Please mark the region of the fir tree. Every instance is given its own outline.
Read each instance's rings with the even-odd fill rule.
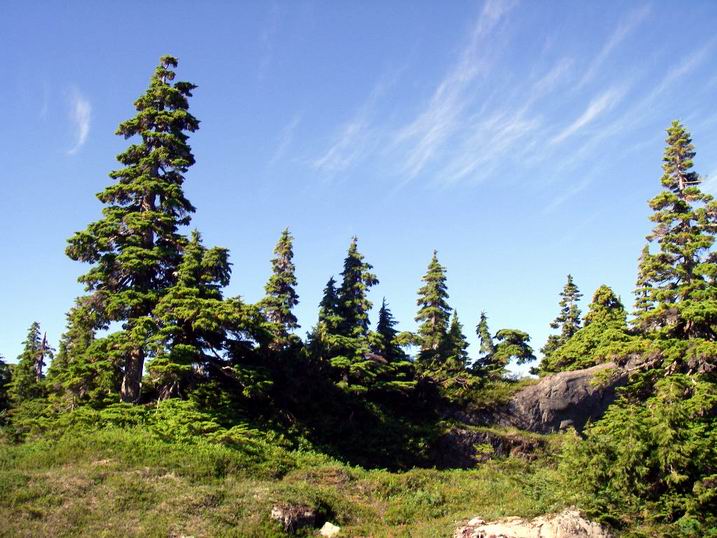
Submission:
[[[376,342],[373,348],[374,352],[378,353],[390,362],[406,360],[406,355],[398,343],[397,340],[398,331],[394,328],[397,323],[394,319],[384,297],[378,316],[378,320],[376,328]]]
[[[522,331],[513,329],[502,329],[496,333],[495,338],[497,342],[492,359],[492,374],[497,375],[502,375],[511,360],[515,359],[518,365],[535,360],[532,348],[529,344],[530,338],[528,334]]]
[[[187,82],[174,82],[177,60],[170,56],[163,56],[151,79],[149,89],[135,101],[136,116],[120,124],[117,133],[127,139],[139,136],[138,141],[117,157],[123,167],[109,174],[116,182],[97,195],[105,206],[102,219],[93,223],[70,239],[67,253],[72,259],[92,264],[93,268],[80,279],[95,299],[94,304],[100,315],[99,328],[105,328],[112,322],[122,322],[121,350],[117,350],[119,366],[123,375],[120,393],[122,401],[135,402],[140,398],[141,379],[148,343],[152,336],[153,326],[151,314],[160,298],[173,283],[186,239],[179,234],[178,228],[189,224],[194,208],[184,195],[182,188],[185,174],[194,161],[186,133],[196,131],[200,123],[189,112],[188,100],[195,86]]]
[[[297,283],[293,261],[292,237],[288,229],[284,229],[274,251],[275,256],[272,260],[272,274],[265,287],[266,295],[261,304],[262,308],[268,319],[275,327],[275,336],[272,345],[273,349],[280,349],[288,343],[290,332],[299,327],[297,319],[292,310],[298,303],[298,296],[295,290]]]
[[[550,325],[551,329],[557,329],[560,331],[558,335],[550,335],[545,345],[541,350],[544,356],[548,357],[568,341],[580,328],[580,320],[581,312],[578,306],[578,302],[582,296],[578,288],[574,283],[572,275],[568,274],[566,283],[560,294],[560,313]]]
[[[459,320],[458,313],[454,309],[446,340],[447,348],[445,353],[447,361],[451,362],[451,369],[459,371],[464,370],[468,362],[468,343],[463,332],[463,327]]]
[[[342,274],[342,284],[338,291],[338,314],[341,319],[338,332],[345,337],[366,337],[369,329],[369,312],[372,306],[371,302],[367,299],[367,294],[370,288],[378,283],[376,276],[370,272],[372,266],[364,261],[363,256],[357,251],[357,238],[353,237],[344,262],[344,268]]]
[[[693,170],[694,147],[689,132],[676,120],[667,130],[666,146],[663,159],[662,191],[649,202],[654,213],[650,218],[656,225],[647,240],[658,249],[654,255],[645,250],[641,259],[637,288],[638,315],[637,324],[645,331],[661,330],[670,336],[681,338],[701,337],[715,339],[717,320],[717,288],[714,283],[717,272],[717,259],[711,251],[717,230],[717,205],[712,197],[699,189],[700,178]]]
[[[569,341],[547,357],[542,359],[538,373],[545,374],[568,370],[572,370],[590,367],[609,359],[612,355],[614,345],[621,346],[633,338],[628,332],[626,319],[627,313],[619,298],[609,286],[602,285],[595,291],[584,320],[584,326],[573,335]]]
[[[488,326],[487,316],[485,312],[481,312],[480,320],[476,328],[476,332],[480,342],[479,356],[476,360],[473,366],[477,373],[484,374],[489,372],[494,369],[494,365],[493,361],[495,352],[495,345]]]
[[[0,426],[3,421],[3,415],[10,405],[10,399],[8,391],[12,377],[12,372],[10,366],[5,362],[4,357],[0,354]]]
[[[156,358],[151,361],[148,368],[159,389],[161,399],[182,393],[182,389],[190,384],[193,368],[203,366],[217,356],[224,349],[225,329],[231,323],[233,311],[231,305],[223,301],[221,289],[229,283],[231,273],[227,250],[219,247],[208,249],[203,246],[199,232],[193,231],[177,273],[177,280],[157,305],[154,315],[159,328],[153,341]]]
[[[39,323],[33,322],[30,327],[26,338],[23,344],[23,349],[13,370],[12,379],[8,388],[8,394],[10,399],[15,405],[28,400],[38,398],[44,395],[44,388],[42,382],[44,377],[43,370],[46,358],[52,358],[52,350],[47,343],[46,335],[42,335]]]
[[[435,249],[426,274],[421,278],[425,284],[419,289],[417,303],[419,310],[415,319],[420,325],[417,331],[421,341],[420,351],[417,360],[418,366],[423,369],[427,369],[433,366],[438,366],[444,358],[441,354],[446,342],[451,309],[447,302],[448,298],[445,269],[439,262],[437,256]]]

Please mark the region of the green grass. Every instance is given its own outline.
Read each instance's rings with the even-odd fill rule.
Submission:
[[[438,471],[427,468],[400,473],[352,467],[312,451],[291,451],[260,441],[230,447],[199,440],[193,443],[165,442],[154,433],[141,428],[119,428],[80,433],[72,432],[58,439],[0,446],[0,536],[195,536],[283,536],[280,528],[268,518],[272,505],[284,502],[313,505],[323,517],[342,527],[342,536],[405,537],[431,537],[450,536],[459,522],[477,515],[488,519],[506,515],[533,516],[562,508],[557,472],[551,465],[512,459],[487,463],[473,470]]]

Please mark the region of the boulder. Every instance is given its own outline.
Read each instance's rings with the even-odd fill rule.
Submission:
[[[288,533],[294,533],[298,530],[305,527],[315,527],[317,516],[316,510],[306,505],[294,504],[282,504],[273,506],[271,513],[271,518],[281,523],[284,529]]]
[[[326,522],[322,527],[319,532],[321,536],[328,538],[333,538],[339,535],[340,531],[340,527],[329,522]]]
[[[612,538],[613,534],[606,528],[598,524],[584,519],[576,509],[568,509],[558,514],[538,517],[531,520],[515,517],[504,518],[491,522],[486,522],[479,518],[475,518],[457,529],[454,534],[454,538]]]
[[[538,433],[551,433],[573,427],[580,432],[588,422],[599,419],[616,397],[616,389],[626,383],[628,372],[612,363],[606,363],[586,369],[562,372],[547,376],[516,393],[504,408],[498,411],[496,423]]]

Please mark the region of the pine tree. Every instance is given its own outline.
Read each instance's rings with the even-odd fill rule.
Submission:
[[[560,312],[553,322],[549,325],[553,329],[560,329],[559,335],[550,335],[545,345],[541,350],[544,356],[548,357],[566,343],[580,328],[580,320],[581,312],[578,306],[578,302],[582,296],[578,288],[574,283],[572,275],[568,274],[566,283],[560,294],[561,299],[559,300]]]
[[[39,323],[33,322],[30,327],[26,338],[23,344],[23,349],[13,370],[12,379],[8,388],[8,394],[11,400],[15,405],[25,401],[41,397],[44,393],[43,380],[43,369],[46,358],[51,358],[53,352],[47,343],[46,335],[42,335]]]
[[[97,195],[105,206],[102,219],[89,225],[87,229],[74,235],[69,241],[67,253],[70,258],[92,264],[92,269],[79,279],[94,297],[101,320],[97,328],[106,328],[110,322],[122,322],[122,349],[116,353],[123,376],[120,393],[122,401],[135,402],[139,400],[144,361],[153,329],[151,314],[160,298],[173,283],[186,239],[178,233],[178,228],[189,224],[194,208],[184,195],[182,188],[185,174],[194,161],[186,133],[196,131],[200,123],[189,112],[188,100],[195,86],[187,82],[174,82],[177,60],[170,56],[163,56],[151,79],[149,89],[135,101],[136,116],[120,124],[117,133],[127,139],[139,136],[138,141],[117,157],[123,167],[109,174],[116,182]]]
[[[290,332],[299,327],[297,319],[292,310],[298,303],[298,296],[295,290],[297,283],[293,261],[293,239],[288,229],[284,229],[274,251],[275,256],[272,261],[272,274],[265,287],[266,295],[260,304],[268,319],[275,327],[275,336],[272,345],[272,349],[281,349],[288,343]]]
[[[390,362],[401,361],[406,360],[406,355],[398,343],[397,340],[398,331],[394,328],[397,323],[394,319],[384,297],[379,313],[376,329],[377,338],[373,350]]]
[[[193,231],[177,273],[177,281],[160,301],[153,312],[159,329],[153,340],[153,349],[156,356],[149,364],[148,369],[158,387],[160,399],[180,394],[191,382],[191,376],[194,367],[200,367],[213,360],[224,349],[226,328],[231,324],[233,312],[231,305],[223,300],[221,289],[229,283],[231,273],[227,250],[219,247],[208,249],[203,246],[199,232]]]
[[[528,334],[523,331],[512,329],[502,329],[496,333],[495,338],[497,342],[492,360],[492,364],[493,368],[491,373],[494,375],[502,375],[511,360],[515,359],[518,365],[535,360],[532,348],[529,344],[530,338]]]
[[[584,326],[573,335],[571,339],[550,355],[542,359],[538,373],[547,374],[567,370],[587,368],[609,359],[613,353],[613,346],[620,345],[630,341],[633,337],[629,334],[626,320],[627,314],[620,299],[611,288],[602,284],[594,293],[586,315],[584,319]]]
[[[12,372],[10,367],[5,361],[3,356],[0,354],[0,426],[3,421],[3,415],[10,405],[10,399],[8,391],[12,377]]]
[[[458,313],[454,309],[446,340],[447,346],[445,354],[452,370],[460,371],[465,370],[469,359],[468,352],[468,343],[463,332],[463,327],[459,320]]]
[[[364,261],[363,256],[357,251],[357,238],[353,237],[344,262],[344,268],[342,274],[342,283],[338,291],[338,314],[341,318],[339,329],[340,334],[347,337],[366,337],[369,329],[369,312],[372,306],[371,302],[367,298],[367,293],[372,286],[378,284],[378,280],[375,275],[370,272],[372,266]]]
[[[639,258],[638,265],[638,274],[635,292],[635,301],[634,308],[636,319],[639,319],[654,308],[654,290],[651,282],[654,278],[655,274],[655,265],[656,257],[651,254],[649,245],[645,245]]]
[[[637,323],[644,331],[660,330],[671,336],[682,338],[702,337],[713,340],[717,337],[717,287],[714,282],[717,275],[717,259],[711,251],[717,231],[717,204],[712,197],[699,189],[700,179],[693,169],[694,148],[689,132],[680,122],[674,121],[667,131],[666,146],[663,159],[662,191],[649,202],[654,212],[650,219],[656,224],[647,240],[657,248],[656,254],[649,254],[641,260],[638,282],[637,299],[640,306]]]
[[[419,289],[417,303],[419,310],[415,319],[420,324],[418,332],[421,342],[417,363],[418,367],[425,370],[433,366],[438,366],[444,358],[441,354],[447,339],[451,308],[447,302],[448,298],[445,269],[439,262],[437,256],[437,251],[434,250],[427,272],[422,278],[424,285]]]
[[[601,285],[594,293],[586,315],[584,319],[584,328],[593,323],[606,323],[617,322],[625,327],[627,313],[620,299],[608,285]]]
[[[477,374],[486,374],[495,369],[494,364],[495,345],[488,326],[487,316],[485,312],[481,312],[480,320],[476,328],[476,332],[480,342],[479,356],[474,363],[473,367]]]

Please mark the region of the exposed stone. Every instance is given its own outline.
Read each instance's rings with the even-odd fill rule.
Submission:
[[[339,535],[341,529],[340,527],[329,522],[326,522],[320,530],[320,535],[329,538],[333,538]]]
[[[271,513],[271,518],[280,522],[287,533],[294,533],[301,528],[308,527],[314,527],[316,524],[317,514],[315,510],[309,506],[303,505],[282,504],[273,506]]]
[[[515,517],[504,518],[491,522],[486,522],[480,518],[475,518],[455,531],[454,538],[612,538],[612,533],[606,528],[598,524],[584,519],[577,510],[569,509],[558,514],[538,517],[531,520]]]
[[[527,434],[519,432],[504,432],[463,428],[458,427],[450,430],[441,436],[435,445],[433,459],[436,466],[440,468],[471,468],[480,463],[498,457],[518,456],[530,460],[535,458],[537,453],[545,444],[544,440],[533,434]]]
[[[515,393],[508,402],[495,408],[474,412],[457,409],[448,410],[443,414],[449,418],[473,425],[496,425],[515,428],[537,433],[552,433],[572,427],[581,432],[588,421],[594,421],[600,418],[616,397],[616,389],[626,383],[630,368],[612,363],[605,363],[586,369],[561,372],[547,376]]]

